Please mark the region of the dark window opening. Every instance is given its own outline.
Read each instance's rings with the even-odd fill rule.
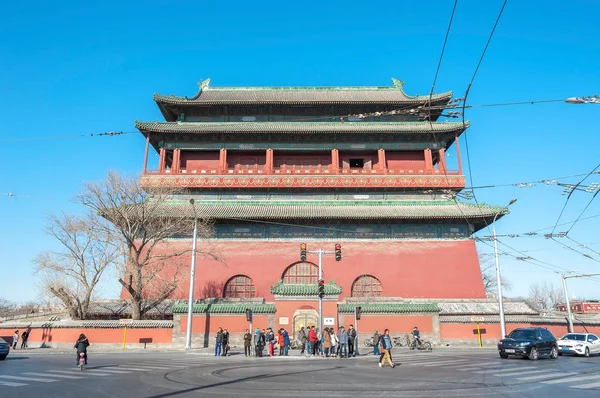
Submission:
[[[364,168],[364,159],[349,159],[350,168]]]

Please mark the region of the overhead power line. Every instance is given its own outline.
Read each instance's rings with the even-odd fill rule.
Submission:
[[[68,139],[88,137],[98,137],[113,136],[117,136],[137,133],[135,132],[125,132],[122,131],[118,132],[112,132],[96,133],[84,134],[72,135],[58,136],[36,137],[28,137],[14,138],[4,139],[0,140],[0,142],[7,142],[30,141],[40,140],[63,139]]]

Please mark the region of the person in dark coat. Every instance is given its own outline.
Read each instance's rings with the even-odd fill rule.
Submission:
[[[29,332],[30,331],[26,330],[22,333],[21,338],[22,338],[21,349],[23,349],[27,348],[27,342],[29,334]]]
[[[221,350],[223,342],[223,333],[222,328],[219,327],[217,333],[215,337],[216,339],[215,349],[215,353],[214,356],[220,356],[221,354]]]
[[[222,352],[222,356],[227,356],[229,349],[229,333],[226,328],[223,332]]]
[[[81,353],[85,353],[84,354],[85,365],[87,365],[87,348],[90,344],[86,336],[82,333],[79,337],[74,346],[77,350],[77,360],[76,364],[78,367],[79,363],[79,358]]]
[[[251,336],[251,334],[247,328],[245,335],[244,333],[244,345],[245,355],[246,357],[251,356],[252,334]]]
[[[266,343],[266,332],[264,328],[260,333],[259,335],[258,342],[258,349],[259,357],[262,357],[263,355],[263,351],[265,347]]]
[[[373,344],[372,342],[373,348],[373,355],[380,355],[379,344],[380,337],[377,330],[375,330],[373,337]]]
[[[283,338],[284,350],[284,356],[288,356],[288,352],[290,344],[291,344],[289,335],[287,331],[287,330],[284,329],[282,333]]]

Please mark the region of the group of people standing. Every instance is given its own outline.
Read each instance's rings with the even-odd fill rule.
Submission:
[[[15,348],[16,350],[19,339],[19,337],[21,337],[21,344],[20,348],[23,349],[27,348],[27,341],[29,336],[29,332],[28,330],[22,331],[24,332],[20,335],[18,330],[16,330],[13,336],[13,339],[12,344],[14,350]]]
[[[356,329],[351,324],[347,331],[344,326],[339,327],[337,333],[334,328],[325,328],[322,334],[313,326],[305,328],[303,327],[299,330],[297,339],[301,348],[301,354],[306,353],[307,356],[318,356],[348,358],[358,356],[357,334]]]
[[[230,348],[229,343],[229,333],[227,329],[223,329],[219,326],[216,336],[215,352],[214,356],[227,356]]]
[[[288,356],[290,345],[289,333],[284,328],[278,329],[277,336],[272,328],[262,329],[256,329],[253,336],[247,328],[244,337],[244,351],[246,357],[253,355],[252,348],[254,348],[254,357],[262,357],[264,349],[268,347],[268,355],[271,357],[275,356],[275,344],[279,345],[279,356]]]

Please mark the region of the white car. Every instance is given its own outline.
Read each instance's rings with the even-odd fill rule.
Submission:
[[[583,333],[569,333],[557,340],[557,343],[560,356],[564,353],[570,354],[581,355],[588,357],[592,354],[600,354],[600,338],[593,334]]]

